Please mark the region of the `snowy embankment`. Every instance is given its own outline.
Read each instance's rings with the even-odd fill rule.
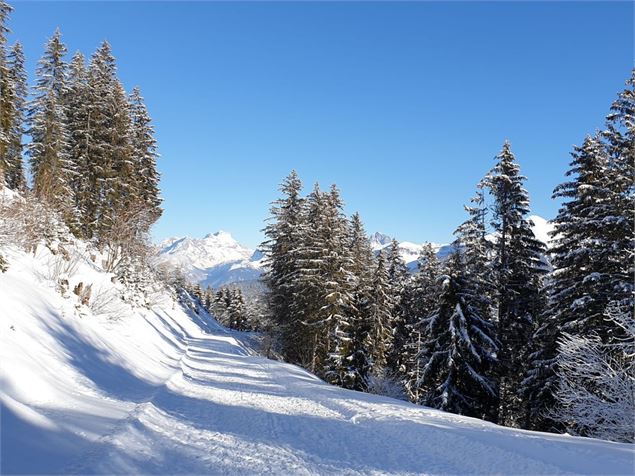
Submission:
[[[508,429],[488,423],[416,406],[388,398],[343,390],[326,384],[302,369],[258,356],[241,342],[239,334],[226,330],[205,315],[201,317],[182,309],[166,295],[155,296],[153,310],[134,308],[114,298],[118,290],[104,271],[82,256],[71,269],[42,246],[34,256],[15,251],[5,252],[12,267],[0,277],[1,473],[232,473],[310,474],[315,473],[455,473],[557,474],[561,473],[632,474],[635,454],[633,445]],[[62,296],[54,284],[63,273],[71,291],[79,281],[93,284],[92,302],[85,307],[70,290]]]

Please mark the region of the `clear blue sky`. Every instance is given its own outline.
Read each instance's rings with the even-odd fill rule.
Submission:
[[[411,241],[448,241],[455,226],[464,219],[463,207],[505,139],[509,139],[526,175],[534,212],[551,219],[557,208],[550,198],[553,187],[563,179],[572,146],[601,126],[609,107],[633,67],[634,3],[601,2],[381,3],[49,2],[17,1],[9,26],[14,30],[10,38],[23,41],[31,73],[47,39],[59,25],[71,53],[79,49],[89,56],[104,38],[111,42],[125,87],[141,86],[156,127],[162,158],[160,162],[165,213],[155,229],[155,238],[186,234],[198,236],[223,228],[248,245],[257,246],[269,202],[278,196],[277,185],[291,169],[296,168],[309,189],[315,180],[325,187],[335,181],[342,189],[348,212],[360,211],[369,232],[380,231]]]

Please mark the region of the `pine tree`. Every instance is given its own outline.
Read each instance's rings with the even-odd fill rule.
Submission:
[[[633,213],[635,205],[635,69],[634,68],[624,90],[618,95],[618,99],[612,104],[607,120],[607,130],[603,133],[609,156],[609,187],[611,195],[610,211],[604,219],[604,230],[608,246],[611,251],[607,257],[611,264],[612,300],[620,302],[624,305],[632,307],[634,303],[633,298],[634,289],[633,278],[635,274],[635,217]]]
[[[480,315],[478,289],[466,274],[462,262],[461,253],[458,249],[450,259],[448,274],[442,277],[441,292],[436,310],[426,321],[426,336],[422,356],[425,360],[419,384],[423,396],[422,403],[450,412],[487,419],[494,419],[497,395],[495,382],[490,375],[496,362],[496,353],[497,347],[494,336],[495,332],[494,325]]]
[[[35,195],[59,211],[68,225],[73,227],[76,220],[73,193],[70,185],[75,173],[69,155],[69,137],[64,107],[64,96],[66,92],[66,65],[63,58],[67,50],[61,40],[61,34],[58,29],[47,45],[36,72],[38,77],[34,92],[34,98],[30,105],[28,113],[29,131],[31,142],[28,148]]]
[[[4,180],[4,176],[9,166],[7,162],[7,153],[10,141],[10,131],[12,127],[13,119],[14,92],[13,85],[10,78],[10,71],[7,62],[7,56],[6,45],[7,41],[6,34],[10,31],[6,26],[7,19],[12,9],[10,5],[4,1],[0,0],[0,185]]]
[[[387,369],[389,354],[392,350],[394,318],[393,320],[394,302],[391,291],[388,271],[383,253],[380,251],[373,276],[370,300],[369,329],[365,344],[370,359],[370,374],[380,375]]]
[[[301,197],[302,184],[296,172],[292,171],[279,188],[284,197],[271,204],[269,223],[264,230],[266,241],[261,245],[267,265],[263,280],[267,288],[267,300],[279,330],[281,353],[287,361],[294,363],[307,363],[303,355],[309,345],[301,336],[304,327],[301,322],[302,317],[297,302],[302,296],[299,292],[300,255],[305,237],[306,221],[304,205],[305,199]]]
[[[351,270],[355,280],[353,291],[353,301],[356,312],[352,319],[350,358],[350,365],[352,376],[350,388],[357,390],[365,390],[370,366],[370,356],[365,345],[365,342],[369,332],[370,320],[370,308],[372,288],[374,263],[374,256],[360,216],[356,212],[351,219],[351,230],[350,247],[352,254],[353,265]]]
[[[318,251],[321,282],[319,297],[320,308],[317,313],[317,322],[313,322],[316,330],[322,329],[327,339],[318,339],[317,358],[323,361],[323,375],[332,383],[347,387],[351,386],[354,375],[350,368],[351,344],[351,330],[356,310],[354,306],[353,292],[355,284],[355,279],[352,271],[354,263],[349,245],[350,230],[349,223],[342,210],[343,206],[339,190],[333,184],[324,197],[322,215],[312,241],[312,248]],[[327,353],[321,358],[322,348]]]
[[[431,244],[427,243],[423,246],[417,261],[417,271],[411,280],[409,294],[411,298],[407,309],[406,320],[406,327],[408,331],[408,337],[402,351],[402,358],[404,369],[402,370],[404,386],[409,400],[415,403],[421,403],[422,396],[419,385],[423,368],[429,356],[425,354],[424,340],[428,337],[426,330],[427,318],[433,314],[438,298],[440,289],[438,284],[441,273],[441,268],[435,252]]]
[[[90,118],[86,129],[90,134],[87,145],[85,170],[81,171],[92,191],[82,204],[82,232],[85,237],[95,237],[104,242],[110,242],[117,239],[117,229],[126,226],[138,228],[133,235],[145,233],[144,225],[148,220],[141,217],[135,205],[138,195],[137,182],[133,165],[131,138],[130,136],[132,127],[127,96],[120,82],[117,78],[115,60],[108,42],[104,41],[98,50],[93,54],[87,76],[87,87]]]
[[[139,88],[135,87],[129,97],[129,106],[131,125],[131,132],[130,137],[132,148],[132,156],[134,177],[137,182],[138,195],[141,205],[147,212],[152,223],[160,218],[162,213],[159,186],[160,176],[157,169],[156,162],[159,156],[157,152],[157,143],[154,137],[154,129]]]
[[[78,233],[86,238],[92,236],[85,232],[85,225],[87,212],[88,204],[91,200],[97,200],[95,186],[95,182],[92,172],[92,165],[89,160],[93,138],[91,126],[91,105],[87,82],[87,74],[84,55],[80,52],[76,52],[72,59],[68,71],[67,92],[65,96],[64,105],[69,134],[69,159],[76,171],[71,184],[74,194],[76,208],[78,212],[80,225]]]
[[[532,222],[526,217],[529,213],[529,196],[523,185],[524,180],[511,149],[509,142],[505,142],[502,151],[495,157],[496,165],[483,181],[483,186],[487,187],[494,200],[492,224],[496,238],[494,253],[494,271],[496,279],[496,293],[498,312],[498,336],[501,344],[499,353],[500,393],[500,423],[510,426],[521,425],[526,413],[526,402],[521,399],[521,383],[525,375],[528,356],[528,344],[539,312],[541,277],[547,272],[541,260],[545,250],[544,244],[536,239],[531,228]]]
[[[5,180],[7,186],[12,189],[17,190],[23,190],[26,186],[26,182],[23,165],[22,156],[23,150],[22,137],[24,133],[24,128],[26,101],[28,91],[27,82],[27,78],[24,64],[25,62],[23,50],[21,43],[16,42],[9,53],[7,64],[12,93],[11,116],[11,124],[7,132],[8,140],[8,144],[4,161],[6,163]]]
[[[393,375],[397,375],[401,373],[403,348],[406,343],[408,330],[406,323],[406,315],[409,297],[405,295],[409,289],[408,285],[410,278],[407,267],[400,254],[399,245],[396,239],[392,239],[386,256],[387,266],[388,288],[387,293],[389,297],[389,311],[391,315],[391,324],[392,342],[387,357],[387,367],[389,372]]]

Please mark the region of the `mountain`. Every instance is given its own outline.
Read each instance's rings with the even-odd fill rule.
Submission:
[[[159,244],[159,262],[166,262],[180,268],[189,280],[199,283],[204,287],[209,286],[216,288],[225,285],[238,283],[243,286],[254,284],[261,274],[263,269],[262,253],[239,244],[228,232],[219,231],[200,239],[188,237],[169,238]],[[411,270],[416,269],[417,259],[423,245],[403,240],[399,245],[400,255]],[[549,240],[548,233],[554,228],[547,220],[534,214],[530,218],[534,224],[532,228],[537,238],[548,244]],[[390,246],[393,238],[388,235],[377,232],[369,236],[372,249],[376,253]],[[452,251],[452,245],[431,243],[439,258],[443,261]]]
[[[180,268],[189,280],[199,283],[204,287],[210,286],[216,288],[226,284],[240,282],[247,282],[255,280],[260,276],[262,269],[262,254],[240,244],[228,233],[224,231],[219,231],[200,239],[188,237],[170,238],[160,243],[158,261],[162,263],[168,263]]]
[[[0,247],[11,267],[0,275],[0,435],[0,474],[281,474],[285,475],[306,474],[513,474],[517,475],[592,474],[632,474],[635,452],[631,444],[506,428],[478,419],[448,413],[390,398],[331,386],[300,367],[259,356],[252,335],[226,329],[200,308],[195,313],[158,286],[151,308],[122,302],[123,283],[113,283],[110,274],[90,259],[84,244],[64,245],[74,264],[63,275],[69,286],[62,296],[53,263],[65,263],[60,254],[40,245],[35,253]],[[86,306],[71,290],[80,283],[90,283],[95,291]]]
[[[399,251],[402,258],[406,263],[409,269],[413,270],[416,269],[418,256],[425,244],[418,244],[406,241],[399,242]],[[550,241],[549,233],[553,230],[553,225],[547,220],[537,215],[533,215],[529,217],[533,224],[532,229],[536,237],[549,247]],[[370,236],[371,247],[376,254],[381,250],[388,248],[393,238],[387,235],[377,232]],[[451,244],[443,244],[431,243],[432,246],[440,260],[444,260],[451,253],[453,248]],[[488,238],[493,239],[495,235],[489,235]]]

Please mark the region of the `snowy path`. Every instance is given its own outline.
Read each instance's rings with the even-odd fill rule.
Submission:
[[[302,474],[329,473],[348,474],[381,472],[466,474],[471,473],[541,474],[582,473],[608,474],[612,471],[625,474],[632,470],[633,452],[629,446],[503,429],[480,421],[420,408],[394,400],[346,391],[327,385],[301,369],[255,356],[233,337],[219,329],[216,335],[189,336],[180,367],[154,394],[149,401],[140,404],[114,432],[96,443],[96,448],[78,458],[78,463],[67,469],[75,473],[149,473]]]
[[[233,474],[440,474],[634,474],[635,446],[603,441],[507,429],[478,420],[440,412],[388,398],[349,391],[330,386],[300,368],[258,356],[242,342],[242,334],[229,332],[205,315],[201,316],[186,312],[167,297],[151,310],[117,305],[117,319],[79,309],[73,296],[62,297],[45,276],[50,256],[40,252],[36,256],[15,252],[11,269],[0,276],[0,369],[1,435],[0,472],[30,474]],[[86,261],[71,280],[70,289],[80,280],[93,283],[98,290],[114,291],[110,277]]]

